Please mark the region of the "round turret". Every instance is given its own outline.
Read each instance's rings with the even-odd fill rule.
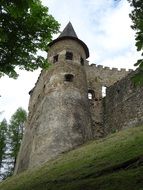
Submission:
[[[26,169],[25,167],[31,168],[41,164],[55,157],[61,153],[70,150],[92,138],[91,122],[91,118],[89,107],[87,84],[86,75],[84,67],[84,64],[89,54],[87,46],[82,41],[78,39],[70,22],[60,36],[49,45],[48,60],[52,65],[47,71],[43,71],[40,76],[38,81],[32,93],[31,98],[29,105],[29,110],[30,110],[27,136],[32,135],[33,136],[24,139],[30,139],[30,141],[27,140],[24,144],[22,149],[26,149],[24,146],[28,143],[29,146],[27,152],[25,151],[19,158],[19,168],[17,165],[17,171]],[[23,157],[26,157],[26,163],[23,162]],[[23,166],[23,169],[20,165],[20,161]]]
[[[73,28],[71,23],[69,22],[59,37],[51,42],[49,45],[48,57],[48,61],[51,63],[57,64],[58,63],[66,60],[67,61],[71,61],[73,62],[71,63],[84,65],[86,58],[90,57],[89,56],[89,52],[88,48],[84,42],[79,39],[78,38]]]

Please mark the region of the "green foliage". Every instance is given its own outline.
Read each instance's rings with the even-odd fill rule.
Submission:
[[[132,13],[131,11],[130,18],[131,18],[133,23],[131,27],[132,27],[132,29],[136,31],[136,36],[135,36],[137,51],[140,51],[142,56],[143,56],[143,1],[141,0],[127,0],[131,3],[130,4],[133,8]],[[139,85],[143,84],[143,58],[139,59],[141,60],[138,60],[136,64],[134,65],[139,67],[138,70],[139,71],[134,78],[135,84],[139,84]]]
[[[3,119],[0,123],[0,180],[3,179],[4,175],[4,172],[3,174],[2,170],[4,167],[6,157],[7,143],[7,137],[8,125],[6,119]]]
[[[38,67],[43,68],[47,68],[48,64],[45,58],[37,55],[38,50],[47,50],[47,44],[52,40],[52,35],[58,31],[59,25],[58,23],[52,16],[48,14],[48,8],[43,6],[39,0],[17,0],[19,1],[11,0],[1,0],[0,5],[0,64],[0,76],[6,74],[12,77],[16,78],[18,75],[15,69],[17,65],[21,69],[31,70],[32,71],[38,68]]]
[[[16,160],[20,146],[23,135],[24,127],[25,122],[27,118],[27,114],[25,110],[21,108],[18,108],[16,112],[12,115],[9,126],[9,143],[10,151],[9,149],[10,154],[8,155],[10,155],[10,159],[14,160],[13,161],[13,166],[12,170],[14,169],[16,162]]]
[[[21,173],[20,175],[13,176],[0,184],[0,189],[7,190],[45,190],[74,190],[80,190],[84,189],[89,190],[96,190],[94,189],[103,190],[119,190],[123,189],[130,190],[141,190],[143,186],[143,182],[142,178],[143,174],[142,160],[143,134],[143,127],[136,127],[113,134],[104,139],[102,139],[90,142],[80,147],[75,150],[71,151],[60,156],[56,159],[48,162],[41,167]],[[121,167],[116,172],[113,168],[137,157],[141,158],[140,160],[127,166],[126,169]]]
[[[12,116],[9,124],[8,125],[5,119],[0,123],[0,171],[2,171],[0,174],[0,180],[2,179],[6,179],[7,177],[12,175],[13,173],[16,162],[17,155],[20,147],[22,136],[23,138],[24,125],[27,118],[27,114],[25,110],[21,108],[18,108],[14,114]]]
[[[3,161],[5,158],[6,145],[7,137],[7,122],[4,118],[2,122],[0,122],[0,169],[2,166]]]

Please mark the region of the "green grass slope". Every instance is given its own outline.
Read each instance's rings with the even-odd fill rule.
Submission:
[[[60,156],[56,159],[52,161],[47,162],[46,164],[39,168],[27,171],[16,176],[11,177],[0,184],[0,190],[124,190],[143,190],[143,127],[136,127],[113,134],[103,139],[90,142],[76,149],[64,154]]]

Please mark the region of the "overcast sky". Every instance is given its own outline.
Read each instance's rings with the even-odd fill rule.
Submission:
[[[49,11],[61,25],[60,31],[62,31],[70,20],[79,38],[86,43],[89,48],[90,53],[90,57],[89,59],[90,63],[112,67],[123,68],[133,68],[133,64],[135,63],[139,56],[136,51],[134,37],[134,33],[130,27],[131,21],[128,15],[131,10],[129,5],[126,0],[122,0],[118,3],[113,0],[42,0],[43,4],[49,7]],[[28,93],[33,87],[39,75],[39,71],[32,72],[21,71],[19,72],[20,76],[17,80],[11,79],[7,77],[0,78],[0,111],[4,111],[3,112],[0,117],[0,119],[4,118],[9,119],[10,117],[16,110],[20,106],[27,110],[29,97]]]

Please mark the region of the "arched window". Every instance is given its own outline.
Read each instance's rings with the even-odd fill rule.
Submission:
[[[64,80],[68,82],[72,82],[74,77],[72,74],[65,74],[64,79]]]
[[[88,90],[88,99],[91,100],[95,98],[95,94],[93,90]]]
[[[73,53],[68,51],[67,51],[65,56],[66,60],[73,60]]]

